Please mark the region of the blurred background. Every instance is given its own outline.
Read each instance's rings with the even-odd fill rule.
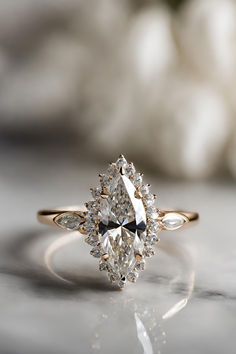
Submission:
[[[236,4],[235,0],[170,0],[166,1],[118,0],[53,0],[0,0],[0,134],[1,154],[23,151],[43,157],[45,153],[62,154],[75,161],[84,156],[91,161],[103,161],[112,160],[122,152],[146,168],[166,176],[188,179],[204,179],[214,176],[225,176],[236,179]]]
[[[0,0],[0,224],[0,354],[82,354],[86,353],[175,354],[235,354],[236,281],[235,215],[236,211],[236,0]],[[89,188],[98,185],[98,173],[103,172],[109,161],[115,161],[121,152],[129,161],[133,161],[138,171],[144,172],[145,183],[152,183],[152,192],[157,194],[157,206],[182,208],[200,212],[200,223],[195,227],[173,233],[161,233],[158,254],[151,260],[135,286],[130,285],[122,294],[111,290],[97,268],[97,261],[89,255],[89,247],[83,242],[82,250],[76,242],[60,252],[57,267],[78,280],[73,287],[56,279],[46,267],[43,258],[46,247],[63,233],[37,223],[36,214],[38,209],[63,205],[74,205],[91,200]],[[193,273],[195,281],[189,303],[184,290],[184,273]],[[162,314],[176,303],[178,315],[164,322]],[[171,244],[166,256],[162,251],[164,241]]]

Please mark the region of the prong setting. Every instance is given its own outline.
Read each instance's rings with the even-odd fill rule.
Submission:
[[[100,182],[100,187],[92,188],[91,191],[92,195],[95,200],[86,203],[87,212],[84,229],[88,235],[86,242],[93,247],[90,253],[96,258],[100,258],[99,267],[100,271],[107,271],[109,280],[113,283],[117,283],[122,290],[127,282],[136,282],[139,272],[145,269],[145,258],[150,257],[154,254],[153,245],[158,242],[157,234],[163,226],[158,219],[158,211],[154,205],[156,197],[150,193],[150,184],[143,184],[143,174],[137,172],[133,164],[127,162],[123,155],[120,155],[116,163],[110,163],[106,174],[99,174]],[[127,225],[135,225],[132,229],[126,228],[126,223],[122,224],[128,216]],[[132,224],[136,220],[140,220],[140,225]],[[136,218],[135,213],[142,213]],[[123,229],[122,233],[119,233],[121,229]]]

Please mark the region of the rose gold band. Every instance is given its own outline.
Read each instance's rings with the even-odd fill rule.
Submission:
[[[81,208],[77,207],[67,207],[63,208],[62,206],[62,208],[58,208],[47,210],[42,210],[38,211],[37,215],[39,222],[43,223],[44,224],[55,226],[59,226],[55,223],[55,219],[60,215],[65,214],[63,213],[73,212],[73,213],[78,215],[83,218],[84,218],[85,214],[85,211],[80,211],[79,209]]]

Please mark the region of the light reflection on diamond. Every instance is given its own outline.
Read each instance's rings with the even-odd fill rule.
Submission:
[[[159,223],[156,219],[157,215],[157,209],[153,206],[155,198],[149,191],[149,185],[142,184],[142,175],[135,172],[135,168],[132,163],[128,163],[122,155],[115,163],[110,164],[106,174],[99,175],[101,187],[92,189],[93,195],[96,201],[92,201],[87,204],[88,213],[86,217],[85,230],[88,234],[87,242],[95,247],[90,253],[96,257],[106,255],[106,261],[108,265],[108,276],[111,282],[118,281],[118,286],[123,287],[127,280],[131,281],[135,281],[136,274],[135,271],[143,270],[145,262],[143,258],[152,256],[154,254],[153,250],[150,246],[154,243],[155,237],[148,237],[150,233],[160,232]],[[96,234],[99,236],[99,242],[93,239]]]
[[[119,176],[112,181],[111,188],[112,193],[106,200],[102,199],[100,202],[100,207],[101,221],[99,225],[99,231],[102,236],[102,246],[103,252],[109,254],[109,263],[114,271],[120,276],[128,274],[135,267],[135,254],[142,251],[143,247],[143,242],[146,231],[146,215],[142,200],[134,198],[135,188],[131,181],[125,176],[117,175]]]

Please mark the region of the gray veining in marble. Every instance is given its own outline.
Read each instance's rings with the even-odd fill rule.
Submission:
[[[196,227],[170,233],[164,232],[160,234],[161,242],[156,256],[149,260],[146,270],[135,285],[131,284],[123,291],[119,291],[108,283],[106,277],[97,270],[97,261],[89,255],[89,248],[76,233],[66,233],[52,228],[37,224],[35,213],[40,208],[86,201],[89,197],[89,187],[95,183],[98,167],[82,164],[75,169],[68,163],[66,168],[56,161],[52,167],[47,161],[37,162],[30,158],[21,164],[18,159],[11,159],[14,164],[4,165],[0,178],[1,203],[0,207],[1,223],[0,252],[0,354],[40,354],[135,353],[160,353],[164,354],[235,353],[236,295],[236,250],[235,231],[233,225],[236,213],[236,186],[228,182],[214,182],[206,184],[194,184],[179,182],[166,182],[152,178],[153,191],[157,192],[160,205],[199,210],[201,217],[200,223]],[[53,273],[45,266],[45,252],[52,243],[59,248],[54,252],[47,252],[48,265]],[[59,236],[67,242],[61,249],[58,240]]]

